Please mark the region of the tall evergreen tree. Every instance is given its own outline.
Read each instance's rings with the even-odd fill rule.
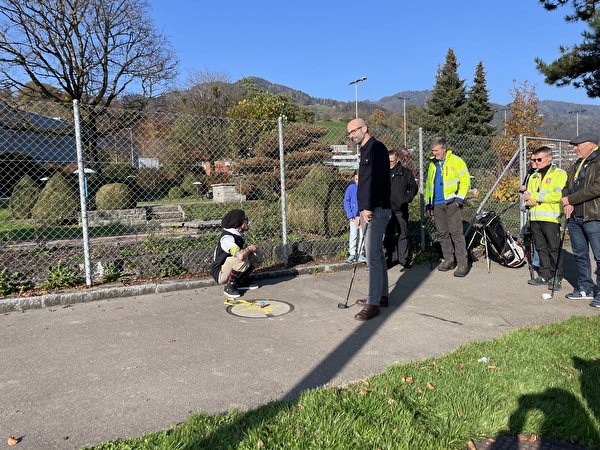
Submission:
[[[600,77],[598,71],[600,63],[600,0],[539,0],[546,10],[551,11],[570,3],[574,13],[565,15],[565,22],[587,22],[589,28],[581,33],[583,40],[581,44],[569,46],[562,45],[559,47],[560,57],[547,64],[542,58],[535,58],[537,70],[545,77],[545,83],[550,85],[563,86],[571,85],[576,88],[584,89],[590,98],[600,97]]]
[[[464,80],[460,79],[457,72],[459,65],[453,50],[449,47],[446,57],[446,61],[443,67],[439,69],[436,78],[436,82],[422,117],[422,127],[427,131],[443,135],[465,133],[464,109],[466,101],[466,89]]]
[[[489,95],[486,83],[486,76],[482,62],[480,61],[476,68],[473,84],[468,91],[467,96],[467,100],[465,106],[465,122],[466,126],[465,133],[478,136],[493,136],[495,129],[490,123],[494,116],[494,112],[489,101]]]

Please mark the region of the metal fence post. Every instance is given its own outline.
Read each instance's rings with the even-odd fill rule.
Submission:
[[[86,283],[88,287],[92,287],[91,258],[89,244],[88,215],[87,214],[87,194],[85,169],[83,162],[83,155],[81,139],[81,130],[80,121],[79,104],[77,100],[73,100],[73,110],[75,133],[78,172],[81,212],[82,232],[84,255],[84,260]]]
[[[285,179],[284,150],[283,125],[283,119],[280,115],[278,119],[279,141],[280,174],[281,203],[282,213],[282,232],[283,254],[284,265],[288,265],[288,251],[287,236],[286,213],[286,202]]]
[[[424,159],[423,136],[423,130],[420,126],[419,131],[419,186],[420,208],[420,221],[421,225],[420,234],[421,250],[424,251],[426,246],[425,239],[425,215],[424,211],[425,207],[424,188],[425,184],[424,179]]]

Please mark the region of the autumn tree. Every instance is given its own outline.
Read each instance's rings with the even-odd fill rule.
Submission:
[[[57,0],[0,0],[0,75],[8,87],[26,94],[33,90],[35,95],[55,102],[70,103],[77,99],[82,105],[107,107],[130,89],[141,90],[144,97],[149,98],[162,92],[177,75],[178,61],[165,36],[158,32],[148,14],[149,4],[144,0],[83,0],[79,1]],[[94,160],[96,155],[94,137],[97,132],[98,110],[82,108],[84,145],[89,160]]]
[[[314,123],[314,112],[307,108],[298,104],[288,94],[274,94],[259,88],[252,80],[245,78],[242,83],[245,92],[243,99],[229,108],[226,114],[230,120],[229,133],[229,143],[233,156],[253,155],[253,148],[259,140],[261,134],[276,129],[277,121],[280,116],[284,117],[287,122],[297,122]]]
[[[192,71],[187,81],[187,88],[180,91],[170,93],[167,100],[169,104],[169,109],[178,113],[191,114],[204,117],[226,117],[228,111],[233,105],[242,100],[244,93],[241,83],[233,83],[228,73],[212,71],[206,69],[203,71]]]
[[[545,76],[545,82],[551,85],[562,86],[571,85],[576,88],[581,88],[586,90],[588,96],[592,98],[600,97],[600,75],[598,71],[600,64],[600,16],[597,7],[600,2],[596,0],[539,0],[544,8],[551,11],[570,3],[574,12],[565,16],[566,22],[587,22],[589,29],[582,32],[583,43],[577,45],[559,47],[560,57],[549,64],[539,58],[535,58],[537,70]]]
[[[510,90],[513,100],[510,115],[505,124],[507,136],[496,136],[492,141],[492,145],[498,156],[498,166],[495,170],[499,173],[519,149],[519,136],[542,137],[543,118],[538,112],[539,99],[535,90],[535,86],[531,86],[527,81]],[[518,200],[517,191],[520,184],[518,159],[513,165],[508,176],[504,178],[495,194],[504,201],[511,201]],[[529,139],[528,144],[532,147],[536,147],[540,144]]]
[[[377,109],[372,112],[368,120],[369,126],[376,128],[384,128],[388,126],[388,119],[386,114],[382,109]]]
[[[438,71],[435,84],[431,96],[427,101],[426,107],[421,118],[421,125],[427,131],[437,134],[445,135],[452,134],[462,134],[465,130],[464,115],[464,111],[466,100],[466,91],[465,82],[459,78],[458,73],[459,64],[452,49],[449,47],[445,63]]]

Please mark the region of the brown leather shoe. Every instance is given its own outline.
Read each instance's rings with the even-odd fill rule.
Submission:
[[[453,269],[456,267],[456,263],[454,261],[450,260],[444,260],[438,267],[437,269],[440,271],[448,271]]]
[[[458,266],[454,273],[454,276],[457,277],[464,277],[469,273],[469,269],[468,266],[466,266],[460,265],[462,266]]]
[[[380,300],[380,302],[379,306],[382,307],[388,307],[389,305],[389,301],[388,296],[382,296]],[[360,306],[367,306],[367,299],[358,299],[360,300],[356,300],[356,304]]]
[[[355,319],[359,321],[366,321],[371,319],[379,315],[380,313],[380,308],[379,306],[371,305],[366,305],[361,311],[354,316]]]

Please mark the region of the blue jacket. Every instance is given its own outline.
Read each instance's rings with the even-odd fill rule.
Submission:
[[[359,216],[358,204],[357,197],[357,193],[358,185],[353,180],[348,186],[345,193],[344,198],[344,208],[348,219],[352,219]]]

